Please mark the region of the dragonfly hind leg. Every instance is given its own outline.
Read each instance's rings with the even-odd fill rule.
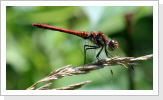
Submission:
[[[86,64],[86,50],[92,49],[96,49],[100,47],[98,46],[94,46],[88,45],[84,45],[84,64]],[[97,59],[97,56],[96,57]]]

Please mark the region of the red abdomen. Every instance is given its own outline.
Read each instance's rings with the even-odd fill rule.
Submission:
[[[67,32],[65,33],[76,35],[85,39],[87,39],[89,35],[88,32],[82,31],[75,31],[61,28],[48,25],[44,24],[37,23],[33,23],[32,25],[40,28],[48,29],[62,32]]]

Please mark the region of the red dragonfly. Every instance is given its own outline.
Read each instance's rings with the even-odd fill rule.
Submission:
[[[99,57],[103,49],[105,50],[105,53],[108,58],[109,56],[112,57],[109,53],[108,50],[113,51],[117,48],[118,48],[118,42],[113,39],[109,39],[105,34],[100,31],[96,32],[92,31],[93,32],[80,31],[76,31],[65,29],[52,26],[44,24],[38,23],[34,23],[31,25],[41,28],[48,29],[58,31],[63,32],[74,35],[78,36],[84,39],[88,39],[94,44],[96,45],[84,45],[84,64],[86,64],[86,51],[90,49],[96,49],[101,48],[97,54],[96,57],[99,61],[100,59]]]

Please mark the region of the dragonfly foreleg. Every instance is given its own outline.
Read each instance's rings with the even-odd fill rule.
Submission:
[[[105,48],[105,53],[108,58],[110,57],[108,56],[113,57],[107,50],[106,45]]]

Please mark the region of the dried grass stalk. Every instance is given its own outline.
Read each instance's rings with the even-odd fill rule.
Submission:
[[[90,81],[84,81],[86,82],[82,82],[75,84],[64,87],[53,89],[51,90],[72,90],[77,89],[86,84],[87,83],[92,82]]]
[[[153,54],[148,55],[135,58],[133,57],[117,57],[102,59],[98,61],[92,63],[77,67],[69,67],[72,65],[68,65],[64,67],[57,69],[51,72],[49,75],[35,83],[31,86],[26,90],[33,90],[35,89],[35,85],[41,82],[45,82],[53,80],[59,79],[65,76],[68,76],[82,74],[86,74],[91,71],[94,70],[96,70],[102,68],[106,66],[110,66],[121,65],[125,67],[125,68],[129,68],[125,65],[135,65],[139,64],[135,62],[139,61],[146,60],[153,57]],[[91,81],[85,81],[87,82],[83,82],[72,85],[69,86],[56,89],[52,89],[55,90],[62,90],[75,89],[80,87],[84,85],[89,82]],[[48,84],[41,87],[36,90],[40,90],[45,89],[51,85],[52,84]]]

